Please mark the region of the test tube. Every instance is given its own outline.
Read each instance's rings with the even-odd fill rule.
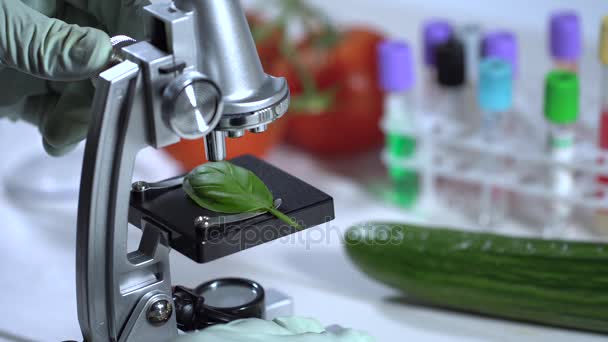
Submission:
[[[453,37],[446,42],[440,45],[436,49],[437,82],[439,85],[439,90],[437,95],[434,99],[438,104],[440,117],[447,123],[449,122],[452,127],[459,127],[463,132],[473,127],[477,123],[473,123],[467,110],[466,101],[466,72],[464,46],[457,38]]]
[[[489,32],[485,35],[482,41],[482,56],[485,58],[497,58],[510,64],[513,81],[513,101],[518,104],[518,110],[522,110],[521,105],[526,106],[525,100],[528,100],[521,97],[525,94],[520,92],[519,86],[517,82],[517,78],[519,70],[519,46],[517,36],[512,32],[503,30]],[[513,121],[511,122],[517,127],[522,124],[517,118],[517,116],[512,116]],[[531,96],[528,92],[525,96]]]
[[[513,74],[511,64],[503,60],[491,57],[483,59],[479,67],[479,80],[478,95],[479,105],[482,115],[481,133],[484,141],[487,145],[492,145],[501,141],[501,123],[506,114],[511,110],[513,102]],[[507,193],[503,188],[487,185],[482,188],[479,218],[479,224],[483,227],[488,228],[495,225],[503,219],[507,210]],[[482,169],[489,179],[502,179],[500,174],[506,167],[499,158],[489,156],[482,159]]]
[[[549,124],[548,151],[551,158],[562,165],[553,165],[548,171],[548,184],[555,198],[550,202],[548,220],[543,234],[547,237],[555,237],[561,235],[569,220],[572,209],[570,204],[566,203],[562,198],[569,196],[574,189],[574,174],[569,165],[563,165],[571,163],[575,155],[576,136],[574,126],[579,116],[579,78],[573,71],[556,70],[549,73],[546,79],[545,100],[545,116]]]
[[[550,19],[549,37],[550,51],[554,65],[554,69],[568,70],[574,72],[578,72],[579,66],[579,61],[582,51],[582,31],[579,17],[575,11],[562,11],[553,14]]]
[[[601,29],[599,49],[599,56],[601,64],[601,109],[599,131],[599,149],[606,153],[608,152],[608,15],[603,20]],[[602,208],[596,217],[596,224],[597,230],[603,233],[608,232],[608,208]],[[603,175],[599,177],[599,184],[604,187],[604,189],[608,188],[608,175]],[[604,165],[608,165],[608,160],[599,160]],[[606,196],[608,195],[605,190],[600,192],[600,195]]]
[[[477,97],[479,74],[478,76],[481,56],[481,43],[482,31],[481,26],[473,23],[468,23],[458,27],[456,36],[463,44],[465,56],[465,68],[467,88],[466,103],[466,111],[471,120],[479,121],[480,116]]]
[[[482,112],[482,135],[485,141],[492,143],[497,142],[500,138],[500,124],[505,114],[511,110],[513,98],[513,70],[510,63],[496,58],[491,57],[483,59],[479,67],[480,79],[478,96],[480,108]]]
[[[518,59],[519,49],[516,35],[514,33],[507,31],[496,31],[485,34],[482,43],[482,55],[486,58],[493,57],[504,61],[510,64],[513,77],[517,79],[518,69]]]
[[[384,117],[383,116],[384,126],[388,128],[386,135],[387,150],[391,159],[402,161],[414,158],[416,154],[417,141],[414,135],[416,131],[415,112],[412,90],[415,80],[412,52],[408,44],[402,41],[384,41],[379,47],[380,84],[385,92]],[[418,172],[412,168],[395,165],[389,165],[389,174],[395,187],[396,202],[405,207],[411,207],[416,204],[419,196],[419,183]]]
[[[481,49],[482,41],[482,29],[480,25],[472,23],[468,23],[459,27],[457,35],[464,45],[465,52],[466,78],[468,83],[473,87],[477,87],[479,66],[482,53]]]
[[[438,91],[437,83],[436,60],[436,50],[437,46],[446,42],[453,35],[453,29],[449,22],[443,19],[432,19],[425,22],[422,32],[423,44],[423,58],[424,64],[422,82],[422,88],[420,105],[423,113],[428,114],[435,114],[436,110],[435,101]]]

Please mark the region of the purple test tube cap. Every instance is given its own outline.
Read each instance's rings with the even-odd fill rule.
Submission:
[[[550,51],[552,57],[558,60],[572,62],[576,62],[579,58],[582,52],[582,31],[579,16],[573,11],[561,11],[563,12],[554,13],[550,19],[549,37]]]
[[[406,91],[412,88],[415,82],[414,65],[412,53],[410,46],[405,41],[391,40],[387,40],[380,44],[378,48],[379,71],[380,83],[383,90],[390,92],[397,92]]]
[[[424,63],[428,66],[435,66],[436,62],[435,55],[435,48],[449,40],[453,34],[453,28],[447,20],[439,19],[432,19],[425,22],[423,28],[423,39]]]
[[[518,59],[519,49],[516,35],[508,31],[495,31],[489,33],[484,36],[482,44],[482,52],[484,58],[494,58],[505,61],[510,64],[513,76],[517,76],[518,66]]]

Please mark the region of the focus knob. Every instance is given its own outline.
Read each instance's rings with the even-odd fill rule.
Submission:
[[[123,35],[119,35],[111,38],[110,41],[113,48],[112,55],[110,61],[111,64],[118,64],[126,59],[124,52],[121,50],[125,47],[133,44],[137,42],[136,40],[130,37]]]
[[[187,72],[174,80],[166,87],[163,96],[163,112],[164,118],[169,127],[181,138],[192,140],[201,138],[205,136],[215,129],[221,118],[223,106],[221,91],[217,85],[204,75],[198,72]]]

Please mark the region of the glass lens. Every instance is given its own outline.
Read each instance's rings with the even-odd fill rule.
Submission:
[[[205,304],[217,308],[232,308],[246,305],[253,301],[257,296],[257,292],[255,288],[243,286],[244,285],[228,285],[224,284],[219,286],[211,286],[204,290],[203,289],[202,295],[205,299]]]

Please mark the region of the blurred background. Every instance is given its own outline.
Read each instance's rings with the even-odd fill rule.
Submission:
[[[258,51],[267,73],[288,78],[293,101],[287,117],[272,124],[267,132],[228,141],[228,156],[254,154],[335,197],[336,221],[202,266],[174,252],[171,257],[173,281],[190,286],[225,275],[251,278],[270,288],[277,288],[293,297],[297,315],[314,317],[328,325],[336,323],[368,332],[381,341],[403,340],[430,341],[519,341],[596,341],[604,336],[499,320],[402,303],[398,291],[365,277],[345,255],[343,236],[348,227],[363,221],[395,221],[520,236],[602,242],[607,238],[608,171],[602,161],[608,158],[608,85],[608,73],[598,57],[602,18],[608,14],[608,2],[601,0],[570,1],[388,0],[276,0],[244,0]],[[0,341],[37,341],[74,339],[80,336],[77,319],[74,277],[75,224],[83,146],[59,160],[44,155],[38,131],[29,125],[2,120],[0,124],[0,150],[5,160],[0,165],[0,213],[6,234],[0,269],[11,275],[0,284]],[[185,141],[161,151],[146,150],[137,158],[136,179],[159,180],[174,176],[205,162],[203,141]],[[558,108],[567,108],[576,101],[574,113],[553,113],[548,107],[548,74],[553,71],[576,80],[580,86]],[[489,59],[508,71],[503,84],[487,82],[481,65]],[[499,107],[485,97],[506,99]],[[566,16],[564,28],[550,22]],[[507,95],[484,89],[506,88]],[[134,241],[140,234],[134,229],[129,237]],[[567,148],[554,142],[569,140]]]

